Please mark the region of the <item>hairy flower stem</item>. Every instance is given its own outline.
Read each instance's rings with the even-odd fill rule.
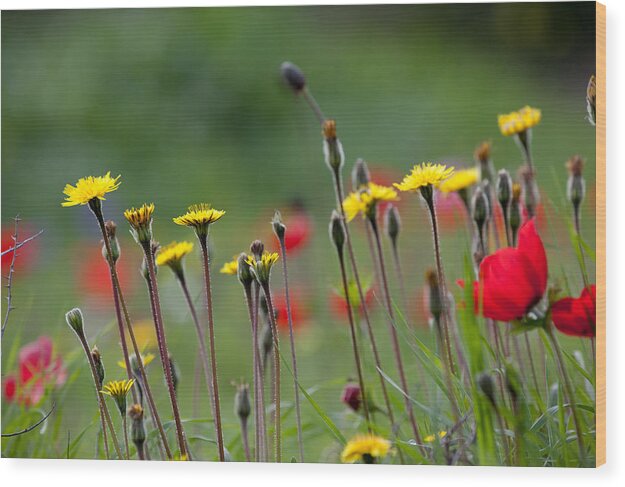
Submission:
[[[113,294],[114,305],[120,338],[120,342],[128,379],[131,380],[133,375],[130,363],[128,350],[120,306],[118,293],[115,290],[115,286],[113,280],[113,276],[111,272],[109,272],[111,279]],[[133,400],[135,403],[138,401],[136,388],[132,388],[131,391]],[[116,262],[109,262],[109,266],[116,266]]]
[[[340,172],[337,168],[336,170],[332,171],[334,184],[335,194],[339,211],[345,232],[345,241],[348,251],[348,255],[357,289],[362,313],[367,329],[374,357],[376,367],[379,377],[387,413],[393,429],[396,427],[393,412],[389,398],[385,379],[382,372],[382,365],[368,311],[358,271],[349,228],[346,222],[345,212],[342,203],[344,196]]]
[[[261,423],[260,400],[259,367],[259,356],[258,341],[257,324],[255,319],[254,306],[254,302],[252,292],[252,287],[253,283],[244,283],[244,292],[251,328],[252,344],[253,378],[253,394],[255,426],[255,461],[259,462],[261,458]]]
[[[440,252],[440,245],[437,219],[433,197],[425,198],[431,218],[434,252],[437,271],[439,278],[440,291],[442,298],[441,302],[442,306],[441,320],[445,350],[451,374],[455,375],[455,369],[452,356],[449,329],[449,319],[448,300],[446,282]]]
[[[369,433],[372,433],[372,425],[369,412],[369,401],[366,393],[359,350],[357,341],[356,330],[354,322],[353,312],[349,294],[349,289],[346,272],[344,258],[344,253],[342,249],[338,249],[338,257],[344,295],[347,307],[347,311],[351,338],[359,385],[361,393],[361,398],[363,406],[363,410],[365,419]]]
[[[409,395],[409,390],[402,359],[401,354],[401,350],[395,326],[395,316],[389,290],[385,263],[378,226],[375,217],[369,219],[377,252],[378,261],[384,297],[388,315],[388,322],[396,365],[399,375],[401,386],[405,393],[404,398],[405,407],[409,418],[415,440],[417,444],[422,445],[423,443],[417,426],[413,408]],[[425,456],[425,448],[421,447],[422,452]]]
[[[115,266],[111,266],[112,258],[112,251],[110,241],[106,229],[99,201],[90,207],[96,218],[101,231],[108,257],[109,267],[113,282],[114,292],[118,295],[125,321],[131,340],[133,347],[133,351],[137,359],[137,363],[140,373],[141,384],[145,392],[151,415],[157,427],[164,448],[168,459],[172,459],[172,456],[164,429],[158,413],[148,381],[138,345],[136,339],[126,304],[122,292],[117,271]]]
[[[408,301],[403,274],[400,261],[398,245],[396,240],[391,240],[391,244],[392,254],[395,272],[397,276],[398,283],[401,296],[402,299],[403,311],[406,315],[406,319],[409,317],[407,316],[408,310]]]
[[[259,444],[261,449],[260,459],[265,462],[268,461],[268,446],[266,422],[265,391],[265,386],[264,365],[260,354],[259,341],[260,333],[259,322],[260,290],[258,283],[254,282],[252,286],[254,298],[253,303],[254,308],[253,311],[254,315],[255,331],[256,334],[254,338],[257,352],[257,374],[259,386],[258,402],[260,423],[260,435]]]
[[[245,458],[247,462],[251,462],[251,457],[249,444],[248,431],[248,425],[247,421],[241,421],[240,424],[242,441],[244,450]]]
[[[205,285],[205,289],[207,304],[208,323],[209,331],[209,341],[211,365],[211,372],[213,384],[213,396],[215,415],[215,424],[219,455],[220,461],[225,461],[225,453],[223,437],[220,407],[220,400],[218,382],[216,355],[212,298],[210,268],[207,235],[202,235],[198,234],[198,239],[201,247]]]
[[[274,435],[275,463],[281,463],[281,406],[280,402],[281,390],[281,381],[280,352],[278,330],[276,325],[274,309],[270,288],[268,282],[261,285],[267,302],[269,321],[271,328],[273,337],[274,379]]]
[[[287,313],[292,364],[294,387],[296,416],[297,430],[299,454],[300,458],[300,463],[304,463],[304,451],[302,427],[301,414],[300,398],[298,374],[295,342],[293,328],[292,312],[291,308],[289,288],[288,278],[287,255],[284,236],[280,239],[280,244],[282,259],[283,276],[285,285],[285,294]]]
[[[179,408],[174,386],[172,373],[169,356],[169,350],[167,344],[163,322],[155,270],[154,257],[151,242],[142,245],[148,272],[148,285],[153,314],[157,335],[157,339],[161,361],[167,386],[175,424],[180,456],[184,458],[188,457],[187,445],[180,415]]]
[[[122,426],[124,435],[124,439],[126,454],[126,459],[130,459],[129,440],[128,440],[127,419],[127,415],[124,413],[122,417]]]
[[[194,324],[198,338],[200,353],[199,353],[204,375],[207,390],[211,406],[213,417],[215,417],[215,410],[214,393],[212,385],[212,379],[208,353],[206,346],[206,340],[204,331],[201,326],[197,313],[187,286],[184,274],[181,272],[179,273],[175,273],[190,311]]]
[[[554,328],[551,324],[547,324],[546,328],[547,334],[553,347],[555,353],[556,361],[562,377],[564,388],[570,408],[573,421],[576,432],[576,436],[578,447],[580,466],[584,465],[585,462],[586,452],[582,435],[582,431],[577,409],[576,404],[576,400],[574,394],[572,385],[566,369],[564,360],[560,346],[554,332]]]
[[[105,454],[107,459],[110,459],[110,455],[109,448],[107,431],[106,430],[107,426],[103,407],[104,401],[101,391],[101,386],[95,366],[87,343],[85,337],[78,336],[79,340],[87,358],[91,373],[97,397],[100,420],[100,430],[102,434],[104,445]]]

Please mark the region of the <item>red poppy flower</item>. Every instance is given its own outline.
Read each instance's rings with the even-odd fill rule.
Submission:
[[[596,287],[593,283],[589,288],[584,288],[579,298],[567,297],[559,300],[552,305],[552,319],[554,324],[559,331],[568,335],[582,337],[594,337],[596,326]]]
[[[291,291],[290,298],[292,321],[293,319],[293,328],[295,330],[303,326],[308,320],[308,310],[299,297],[297,292]],[[280,330],[288,331],[289,327],[285,295],[283,291],[278,293],[272,293],[274,309],[277,314],[276,324]]]
[[[11,374],[6,377],[4,384],[4,393],[8,401],[16,401],[26,406],[34,406],[41,401],[47,388],[51,386],[58,387],[65,383],[67,375],[60,356],[53,357],[53,346],[50,338],[42,336],[35,341],[27,344],[19,351],[18,366],[19,370],[17,374]]]
[[[476,311],[478,313],[480,293],[482,293],[483,316],[500,321],[509,321],[521,318],[541,300],[546,290],[548,270],[546,256],[543,244],[535,228],[534,218],[522,226],[519,232],[517,248],[504,248],[485,258],[480,265],[479,273],[480,277],[480,283],[474,283],[474,299]]]
[[[38,246],[37,239],[33,239],[18,249],[15,261],[15,268],[17,272],[21,274],[33,267],[37,253]],[[2,228],[1,251],[3,252],[14,247],[15,243],[13,240],[14,229],[14,225],[6,225]],[[32,229],[20,222],[18,238],[19,243],[30,236],[34,233]],[[13,259],[13,251],[11,251],[1,256],[1,264],[5,274],[7,273]]]

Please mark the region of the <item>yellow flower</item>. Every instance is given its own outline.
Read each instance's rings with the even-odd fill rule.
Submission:
[[[115,398],[120,397],[124,397],[127,395],[134,383],[134,379],[129,380],[125,379],[120,381],[109,381],[103,388],[101,392],[111,396]]]
[[[341,461],[344,463],[353,463],[362,459],[366,462],[371,462],[372,459],[381,458],[387,455],[390,449],[391,445],[389,441],[383,438],[370,434],[366,435],[359,435],[350,440],[345,447],[341,455]]]
[[[454,174],[439,185],[439,190],[445,193],[455,192],[464,189],[477,183],[479,179],[479,173],[478,169],[473,167],[473,168],[459,170],[454,172]]]
[[[238,256],[234,256],[232,261],[231,261],[224,263],[224,264],[220,270],[220,273],[231,275],[237,275],[238,271]]]
[[[420,188],[431,186],[437,187],[454,173],[454,167],[449,168],[442,164],[435,164],[428,162],[414,166],[410,174],[406,175],[403,179],[401,183],[394,183],[394,186],[401,191],[415,191]]]
[[[129,380],[125,379],[121,381],[109,381],[103,388],[101,392],[110,396],[114,399],[122,416],[125,416],[126,412],[126,397],[135,382],[133,378]]]
[[[352,220],[358,213],[362,212],[364,216],[372,216],[378,202],[383,201],[394,201],[398,199],[397,193],[393,188],[384,186],[369,182],[361,191],[350,193],[344,201],[343,206],[346,216],[348,222]]]
[[[92,200],[96,198],[100,200],[105,200],[104,195],[117,189],[122,182],[118,182],[120,175],[113,179],[108,171],[105,176],[89,176],[78,180],[75,186],[67,184],[63,191],[67,199],[61,205],[65,207],[88,204]]]
[[[124,211],[124,216],[131,226],[131,233],[137,242],[143,244],[149,244],[152,238],[152,233],[151,229],[152,223],[152,216],[154,212],[154,204],[152,203],[148,205],[144,203],[141,207],[128,209]]]
[[[345,198],[342,204],[348,222],[354,219],[359,213],[364,211],[364,206],[359,194],[360,193],[352,192]]]
[[[160,248],[156,257],[156,265],[161,266],[165,265],[176,266],[181,262],[182,258],[189,254],[193,249],[193,243],[186,241],[178,242],[174,241],[169,244]]]
[[[150,353],[146,353],[145,355],[141,354],[141,356],[142,362],[144,367],[146,367],[154,360],[155,356],[154,354]],[[126,366],[125,361],[117,361],[117,365],[125,370]],[[132,361],[135,356],[134,353],[130,358],[131,364],[131,368],[135,367],[132,363]]]
[[[140,320],[133,324],[133,331],[140,351],[144,351],[147,349],[153,349],[153,348],[157,342],[154,323],[150,320]],[[131,341],[129,334],[127,333],[128,340]]]
[[[437,435],[439,439],[443,439],[447,434],[447,432],[445,431],[440,431],[438,434],[438,435],[431,434],[427,436],[424,438],[424,442],[429,443],[431,443],[435,441]]]
[[[498,116],[498,123],[501,133],[505,136],[514,135],[525,131],[538,124],[541,120],[541,110],[526,106],[519,110],[506,114],[502,114]]]
[[[272,253],[266,251],[261,255],[261,259],[258,261],[252,256],[248,256],[246,262],[250,267],[257,279],[261,284],[265,284],[269,282],[269,279],[271,268],[279,258],[279,254],[274,252]]]
[[[193,227],[197,230],[207,230],[208,226],[223,217],[225,213],[225,211],[213,209],[209,204],[202,203],[189,206],[187,213],[172,220],[179,225]]]

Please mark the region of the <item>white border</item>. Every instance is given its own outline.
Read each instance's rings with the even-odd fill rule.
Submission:
[[[619,114],[625,113],[624,99],[618,90],[625,82],[623,62],[617,63],[617,53],[625,53],[625,43],[622,29],[625,24],[625,3],[621,0],[603,0],[607,7],[607,93],[608,119],[607,240],[609,265],[607,271],[607,303],[608,339],[607,346],[608,393],[607,465],[596,470],[567,469],[458,467],[429,467],[314,465],[294,465],[218,464],[194,462],[189,464],[153,462],[112,462],[1,459],[0,476],[5,486],[45,486],[52,485],[94,487],[118,485],[148,487],[194,483],[213,486],[243,485],[253,487],[284,485],[296,487],[317,487],[321,484],[355,486],[361,487],[386,485],[486,487],[491,485],[501,487],[527,486],[532,481],[537,487],[544,485],[588,486],[599,483],[603,486],[625,486],[625,412],[624,355],[620,347],[624,344],[625,312],[617,305],[625,292],[625,193],[622,187],[625,180],[625,154],[624,139],[625,127]],[[263,5],[412,3],[434,3],[422,1],[318,1],[314,2],[280,1],[187,1],[181,2],[157,0],[108,1],[104,0],[0,0],[0,9],[31,9],[86,8]],[[451,1],[440,0],[435,3],[470,3],[462,0]]]

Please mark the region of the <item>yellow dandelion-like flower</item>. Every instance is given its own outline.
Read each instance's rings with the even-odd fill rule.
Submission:
[[[157,343],[156,333],[154,323],[150,320],[140,320],[133,324],[133,331],[140,351],[144,351],[147,349],[152,349]],[[126,332],[129,341],[131,340],[130,335]]]
[[[381,437],[370,434],[366,435],[359,435],[350,440],[345,447],[341,455],[341,461],[344,463],[353,463],[359,460],[363,460],[368,463],[372,462],[374,458],[382,458],[387,455],[391,447],[391,443],[387,440]]]
[[[394,186],[401,191],[415,191],[421,188],[429,186],[437,187],[454,173],[454,168],[441,164],[436,164],[429,162],[425,162],[419,165],[415,165],[410,173],[404,177],[401,183],[394,183]]]
[[[220,274],[221,273],[229,275],[237,275],[238,273],[238,256],[234,256],[232,261],[231,261],[224,263],[224,264],[220,270]]]
[[[250,267],[257,279],[261,284],[265,284],[269,282],[270,271],[272,267],[279,258],[279,254],[275,252],[271,253],[266,251],[261,256],[261,260],[257,260],[252,256],[248,256],[246,260],[247,263]]]
[[[146,367],[154,360],[155,356],[154,354],[148,352],[145,355],[141,354],[141,359],[144,367]],[[125,370],[126,366],[125,361],[117,361],[117,365]],[[135,357],[134,353],[131,357],[131,368],[135,366],[132,365],[132,361]]]
[[[348,222],[353,220],[359,213],[364,212],[365,207],[360,197],[359,193],[352,192],[345,198],[342,204]]]
[[[103,388],[101,392],[110,396],[114,399],[122,416],[125,416],[126,412],[126,397],[135,382],[133,378],[129,380],[125,379],[120,381],[109,381]]]
[[[110,171],[104,176],[89,176],[78,180],[75,186],[68,184],[64,188],[63,192],[66,197],[65,201],[60,204],[65,207],[88,204],[93,199],[105,200],[104,196],[108,193],[116,190],[122,182],[119,182],[120,174],[116,178],[110,177]]]
[[[206,231],[209,225],[217,221],[224,216],[225,211],[213,209],[209,204],[202,203],[189,206],[187,213],[178,217],[173,218],[174,223],[179,225],[193,227],[200,231]]]
[[[120,397],[125,397],[128,393],[132,387],[134,383],[134,379],[129,380],[125,379],[120,381],[109,381],[103,388],[101,392],[111,396],[115,398]]]
[[[347,221],[351,221],[357,214],[362,212],[363,216],[372,215],[378,202],[383,201],[396,201],[398,198],[397,193],[393,188],[384,186],[369,182],[361,191],[350,193],[345,199],[343,203],[343,207],[346,215]]]
[[[424,438],[424,442],[429,443],[431,443],[435,441],[438,436],[438,439],[442,439],[447,435],[447,431],[440,431],[437,435],[431,434],[429,435]]]
[[[124,212],[124,216],[131,226],[135,228],[149,224],[151,222],[155,207],[153,203],[149,204],[144,203],[141,207],[137,208],[126,209]]]
[[[167,265],[174,266],[178,265],[184,257],[190,253],[193,249],[193,243],[186,241],[178,242],[174,241],[160,248],[156,256],[156,264],[159,266]]]
[[[498,124],[501,132],[504,136],[508,136],[518,134],[527,130],[538,124],[541,120],[541,110],[526,106],[521,109],[507,114],[502,114],[498,116]]]
[[[442,182],[439,186],[440,191],[444,193],[456,192],[467,188],[477,183],[479,179],[479,172],[477,168],[473,167],[473,168],[459,170],[454,172],[452,176]]]

